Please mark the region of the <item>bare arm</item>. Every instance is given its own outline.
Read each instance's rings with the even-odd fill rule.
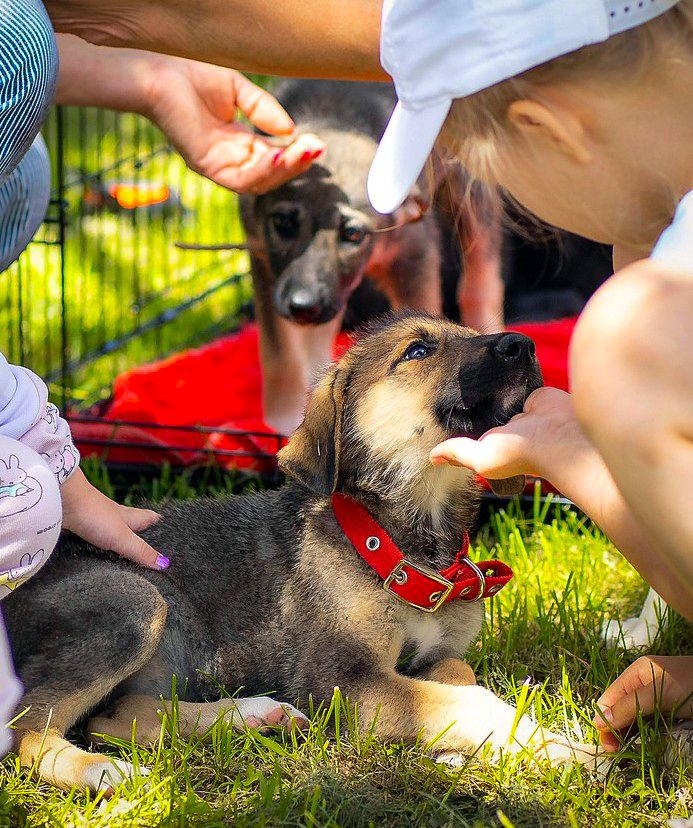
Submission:
[[[262,193],[305,171],[325,147],[316,136],[302,134],[292,142],[282,141],[283,150],[237,121],[237,113],[243,113],[253,125],[272,135],[290,135],[294,126],[292,120],[273,97],[233,69],[133,49],[104,47],[88,43],[73,35],[57,34],[60,68],[55,99],[56,103],[101,107],[144,114],[163,131],[191,168],[224,187],[240,192]]]
[[[45,4],[56,32],[72,33],[96,44],[128,47],[181,56],[244,70],[282,75],[312,76],[370,80],[387,79],[379,63],[380,0],[350,0],[346,3],[335,0],[123,0],[48,0]]]

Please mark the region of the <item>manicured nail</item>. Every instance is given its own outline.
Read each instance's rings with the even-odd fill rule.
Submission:
[[[166,557],[158,553],[156,560],[156,567],[160,570],[164,570],[168,568],[170,564],[170,560]]]
[[[324,148],[319,148],[321,149],[314,150],[310,156],[313,160],[320,156],[324,152]]]
[[[279,165],[278,164],[283,152],[283,149],[279,149],[277,150],[276,150],[273,156],[272,161],[273,166]]]
[[[312,158],[312,152],[308,150],[304,151],[300,158],[300,162],[304,162]]]

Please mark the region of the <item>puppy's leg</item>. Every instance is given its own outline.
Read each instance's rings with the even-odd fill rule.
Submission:
[[[435,663],[416,672],[415,677],[444,684],[457,686],[476,685],[476,680],[473,671],[469,665],[461,659],[455,658],[445,658]]]
[[[456,686],[404,677],[392,672],[373,675],[348,693],[350,700],[359,705],[359,721],[367,728],[375,718],[377,735],[386,740],[415,742],[421,733],[424,742],[435,742],[436,748],[458,750],[470,753],[488,747],[493,757],[502,752],[515,754],[525,749],[536,758],[556,764],[575,762],[593,765],[598,752],[596,747],[572,743],[567,737],[540,728],[526,716],[517,717],[517,711],[485,688],[474,685]]]
[[[260,730],[270,727],[280,727],[291,730],[294,721],[299,728],[306,726],[308,720],[302,713],[290,704],[278,702],[268,697],[231,698],[205,703],[178,701],[175,708],[170,700],[157,700],[151,696],[124,696],[118,700],[112,715],[93,718],[89,723],[88,734],[92,744],[104,744],[101,735],[106,735],[127,741],[131,740],[134,730],[136,743],[145,746],[158,741],[161,730],[161,718],[164,713],[170,721],[176,721],[179,735],[185,738],[203,734],[222,718],[235,729],[241,732],[246,727]]]
[[[134,769],[128,763],[85,752],[62,738],[67,729],[86,714],[122,681],[142,667],[151,657],[156,649],[166,619],[166,604],[154,586],[136,574],[118,570],[116,581],[112,568],[100,573],[96,567],[74,577],[36,590],[36,602],[30,592],[25,634],[33,640],[19,666],[20,677],[27,689],[18,710],[27,710],[17,721],[15,741],[22,766],[35,769],[40,778],[63,789],[105,790],[134,775]]]

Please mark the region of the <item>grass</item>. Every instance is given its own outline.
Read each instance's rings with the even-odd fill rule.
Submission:
[[[66,794],[40,784],[19,769],[14,756],[0,763],[0,826],[223,826],[342,828],[393,826],[534,828],[538,826],[663,826],[668,818],[693,816],[690,781],[683,768],[665,769],[661,752],[668,722],[661,717],[638,723],[636,734],[623,745],[620,760],[604,781],[576,768],[552,769],[506,761],[493,765],[472,757],[457,769],[436,764],[422,749],[382,744],[368,734],[358,737],[343,714],[348,705],[337,694],[330,707],[316,710],[306,739],[233,732],[219,723],[212,729],[210,742],[177,739],[164,721],[160,742],[151,750],[113,743],[111,753],[152,769],[148,788],[139,783],[120,789],[110,801],[74,793]],[[497,555],[512,564],[516,578],[488,605],[483,634],[467,656],[481,682],[512,703],[529,710],[538,722],[585,740],[594,739],[589,722],[598,693],[636,656],[604,648],[598,635],[603,618],[633,614],[644,597],[645,585],[600,533],[572,510],[536,501],[529,515],[514,505],[495,513],[475,537],[475,555]],[[157,483],[137,485],[126,499],[136,500],[145,489],[155,498],[198,496],[201,487],[218,495],[238,488],[238,481],[220,477],[196,482],[164,471]],[[681,619],[675,619],[652,650],[661,653],[691,652],[693,632]],[[92,479],[103,484],[106,478],[97,465],[88,467]]]

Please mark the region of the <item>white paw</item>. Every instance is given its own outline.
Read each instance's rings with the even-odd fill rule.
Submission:
[[[136,767],[126,761],[104,757],[91,763],[86,766],[83,776],[83,787],[95,793],[101,791],[109,793],[124,782],[130,782],[136,779],[148,776],[152,772],[147,768],[142,766]]]
[[[650,646],[654,640],[659,630],[659,623],[649,623],[640,616],[619,621],[617,620],[605,621],[602,628],[602,638],[607,645],[620,647],[627,650],[634,650]]]
[[[551,766],[556,767],[571,764],[578,764],[604,778],[614,758],[607,754],[596,745],[575,742],[566,737],[559,734],[547,734],[548,738],[542,743],[538,743],[534,749],[531,745],[529,751],[534,750],[534,754],[539,760],[548,761]]]
[[[278,727],[290,730],[295,726],[302,730],[307,728],[309,721],[306,716],[293,705],[275,700],[268,697],[235,698],[235,709],[232,714],[231,724],[235,729],[240,730],[246,728],[261,730]]]

